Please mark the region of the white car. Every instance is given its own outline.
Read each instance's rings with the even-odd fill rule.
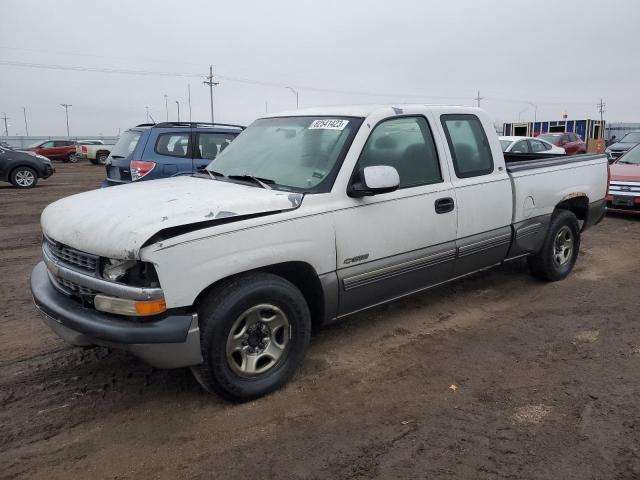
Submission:
[[[566,154],[565,149],[554,145],[544,140],[535,137],[513,136],[500,136],[499,138],[503,153],[541,154],[539,155],[562,155]]]
[[[551,282],[568,276],[578,258],[581,231],[603,219],[607,189],[607,157],[601,154],[520,161],[506,164],[491,120],[483,110],[468,107],[398,105],[318,108],[273,114],[252,123],[201,173],[90,191],[56,201],[42,212],[43,261],[34,268],[31,278],[32,297],[50,329],[73,345],[103,345],[125,349],[158,367],[191,367],[202,386],[235,401],[255,398],[285,385],[303,361],[312,328],[505,262],[526,257],[535,276]]]

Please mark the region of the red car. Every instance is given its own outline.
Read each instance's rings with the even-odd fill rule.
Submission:
[[[71,157],[76,154],[76,142],[68,140],[49,140],[33,146],[28,149],[29,150],[53,160],[73,161]]]
[[[551,132],[542,134],[537,137],[555,145],[564,148],[568,155],[581,154],[587,153],[587,145],[577,134],[569,132],[559,132],[555,133]]]
[[[607,205],[607,209],[611,211],[640,214],[640,145],[631,149],[613,163],[610,167],[610,182],[608,194],[606,198]]]

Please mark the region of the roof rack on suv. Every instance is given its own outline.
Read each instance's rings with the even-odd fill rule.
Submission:
[[[136,125],[136,127],[152,127],[157,124],[154,123],[144,123]]]
[[[159,123],[150,125],[155,128],[178,127],[188,127],[197,128],[201,126],[210,126],[215,127],[217,126],[222,127],[226,127],[237,128],[243,130],[247,127],[244,126],[231,124],[218,123],[198,122],[163,122]]]

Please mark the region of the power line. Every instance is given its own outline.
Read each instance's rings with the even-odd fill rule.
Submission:
[[[430,95],[410,93],[378,92],[371,92],[325,88],[315,86],[258,80],[245,77],[217,74],[217,78],[233,82],[277,88],[285,88],[292,87],[298,90],[356,96],[361,96],[394,99],[411,99],[423,101],[440,100],[449,101],[468,100],[467,96],[446,95]],[[49,64],[0,60],[1,65],[29,68],[86,72],[150,76],[191,78],[202,78],[200,73],[141,70],[131,69]],[[584,102],[568,102],[563,100],[551,101],[542,101],[538,100],[536,104],[544,106],[570,105],[585,106],[590,103]],[[518,104],[527,104],[530,100],[491,96],[491,101]],[[210,74],[206,77],[207,81],[211,81],[212,69],[210,69]],[[481,101],[487,97],[480,97]]]

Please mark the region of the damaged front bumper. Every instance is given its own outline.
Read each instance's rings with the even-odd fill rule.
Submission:
[[[50,281],[45,263],[41,261],[34,269],[31,276],[31,289],[35,304],[47,325],[60,337],[68,343],[77,346],[97,345],[127,350],[151,365],[160,368],[176,368],[196,365],[202,362],[197,314],[169,314],[149,321],[137,322],[113,315],[105,314],[84,306],[56,289]]]

